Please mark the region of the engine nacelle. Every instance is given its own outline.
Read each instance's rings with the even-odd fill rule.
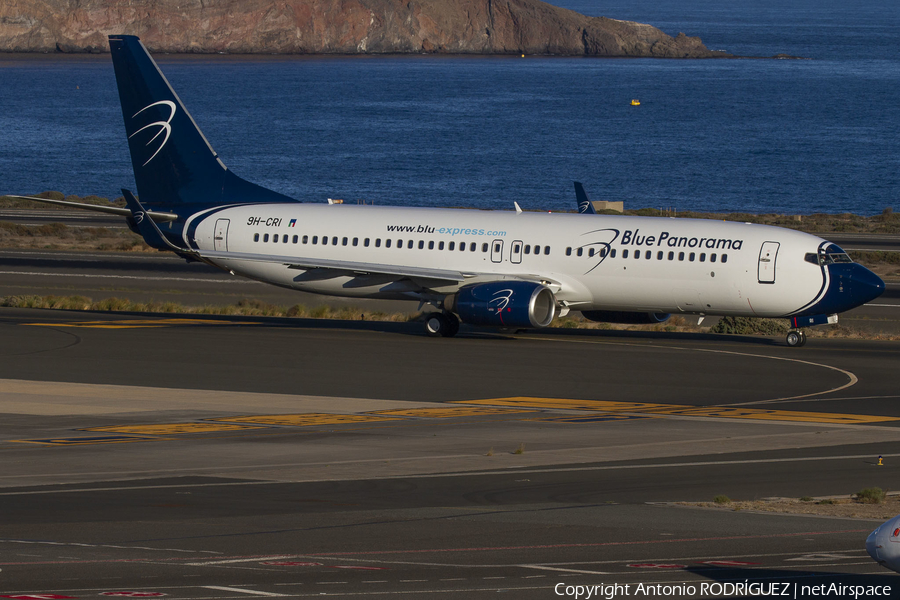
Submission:
[[[622,324],[655,324],[662,323],[669,319],[671,315],[665,313],[643,312],[613,311],[582,311],[582,315],[591,321],[600,322]]]
[[[552,291],[542,284],[524,281],[498,281],[464,286],[458,291],[452,303],[452,310],[457,313],[462,321],[469,324],[484,326],[517,327],[533,327],[538,328],[548,326],[556,314],[556,302]]]

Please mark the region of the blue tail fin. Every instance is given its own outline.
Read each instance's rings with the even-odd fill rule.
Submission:
[[[592,203],[590,202],[582,184],[576,181],[574,184],[576,195],[578,210],[579,213],[588,214],[597,214]]]
[[[137,188],[142,204],[152,210],[174,212],[182,215],[206,208],[234,204],[253,204],[297,201],[242,179],[226,169],[137,36],[116,35],[109,37],[110,46]]]

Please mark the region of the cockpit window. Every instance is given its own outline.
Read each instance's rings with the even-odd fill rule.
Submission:
[[[835,244],[830,244],[820,249],[818,254],[808,253],[804,256],[806,261],[815,264],[823,265],[839,263],[852,263],[853,261],[845,251]]]

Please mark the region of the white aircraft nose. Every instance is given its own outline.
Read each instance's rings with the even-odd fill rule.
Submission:
[[[866,550],[870,557],[877,562],[882,562],[879,557],[877,537],[882,526],[880,526],[870,533],[866,540]]]
[[[866,540],[866,551],[874,560],[883,566],[896,572],[900,572],[900,514],[882,524],[869,535]]]

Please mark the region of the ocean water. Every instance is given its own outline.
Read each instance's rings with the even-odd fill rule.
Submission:
[[[555,0],[556,4],[588,14],[651,23],[669,34],[699,35],[709,47],[747,56],[797,55],[807,60],[675,60],[536,57],[198,57],[156,56],[164,72],[226,165],[240,176],[308,202],[324,202],[327,197],[389,205],[452,206],[510,209],[514,200],[527,209],[573,210],[572,180],[583,181],[591,198],[625,202],[627,208],[656,207],[680,210],[770,212],[796,214],[852,212],[869,215],[900,204],[900,4],[894,0],[861,0],[853,5],[832,0],[735,1],[689,0]],[[0,193],[34,193],[52,188],[68,194],[118,196],[122,187],[134,188],[112,67],[107,56],[26,56],[0,55]]]

